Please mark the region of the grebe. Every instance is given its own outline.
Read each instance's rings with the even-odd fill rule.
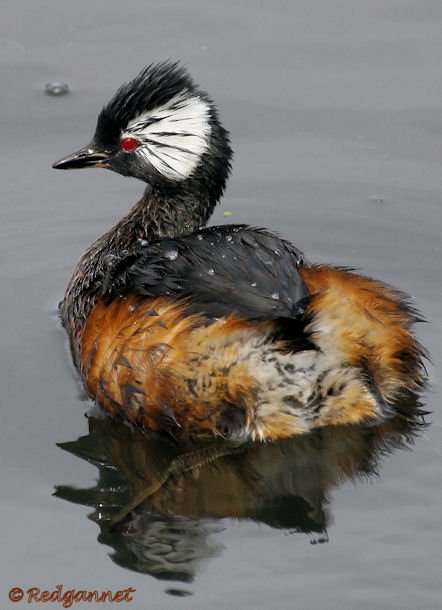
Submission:
[[[53,164],[58,170],[100,166],[148,183],[141,200],[113,228],[96,240],[81,258],[60,305],[61,320],[68,334],[74,360],[88,393],[107,413],[118,416],[138,427],[182,439],[221,437],[232,441],[273,440],[309,431],[320,426],[377,422],[394,413],[394,401],[423,385],[423,351],[410,329],[420,318],[405,295],[381,283],[345,269],[307,263],[295,246],[266,230],[237,224],[204,228],[223,193],[230,170],[231,152],[228,133],[221,125],[215,105],[179,63],[165,62],[148,66],[134,80],[122,86],[100,113],[91,144]]]

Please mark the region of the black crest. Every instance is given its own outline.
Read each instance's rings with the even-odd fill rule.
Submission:
[[[165,61],[159,63],[151,64],[145,68],[131,81],[122,85],[110,101],[102,110],[98,118],[95,139],[107,146],[113,146],[118,140],[121,130],[125,128],[129,122],[140,114],[161,106],[180,93],[185,92],[196,94],[205,99],[212,105],[213,103],[205,93],[200,91],[185,67],[180,62]]]

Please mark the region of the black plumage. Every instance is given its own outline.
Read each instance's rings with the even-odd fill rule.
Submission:
[[[130,293],[148,297],[171,295],[188,299],[192,310],[210,317],[219,317],[233,314],[249,319],[296,318],[302,314],[308,292],[298,271],[303,261],[302,253],[290,243],[263,229],[253,229],[243,225],[228,225],[206,228],[194,233],[176,238],[168,238],[146,244],[136,252],[123,252],[120,257],[113,255],[109,260],[103,287],[103,297],[109,304],[115,297]]]

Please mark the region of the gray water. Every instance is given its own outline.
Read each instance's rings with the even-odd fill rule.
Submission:
[[[440,401],[441,363],[442,5],[436,0],[297,1],[293,2],[178,2],[35,1],[3,3],[0,25],[2,194],[0,231],[1,329],[0,365],[2,414],[0,457],[2,534],[1,608],[27,607],[25,601],[13,604],[6,598],[11,587],[104,590],[137,589],[129,608],[219,608],[435,610],[442,607],[441,580],[442,419]],[[151,467],[161,468],[173,457],[171,448],[142,442],[119,425],[95,417],[72,369],[55,308],[81,252],[135,201],[143,186],[106,171],[54,172],[50,163],[89,141],[99,109],[121,84],[149,62],[170,57],[185,60],[193,75],[216,99],[235,148],[234,172],[225,196],[212,221],[225,222],[223,211],[233,211],[230,221],[269,226],[295,242],[311,260],[355,266],[412,294],[429,323],[418,327],[418,337],[432,354],[428,388],[421,398],[429,427],[393,422],[370,431],[333,430],[276,446],[252,448],[169,482],[150,507],[117,532],[106,529],[106,513],[123,504],[148,478]],[[65,81],[71,86],[71,94],[55,98],[43,93],[46,82]]]

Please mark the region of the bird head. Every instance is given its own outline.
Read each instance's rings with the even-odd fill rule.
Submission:
[[[230,169],[231,152],[228,133],[220,123],[217,110],[211,98],[201,90],[181,64],[168,61],[150,65],[144,69],[131,81],[121,86],[99,115],[95,133],[90,144],[54,163],[53,167],[57,169],[73,169],[89,167],[101,167],[145,181],[157,190],[167,193],[179,191],[199,193],[202,198],[215,204],[223,192]]]

